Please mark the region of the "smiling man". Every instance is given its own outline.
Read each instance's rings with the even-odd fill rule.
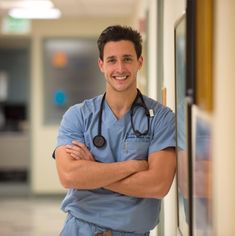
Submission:
[[[98,40],[99,56],[98,65],[106,80],[106,88],[104,94],[72,106],[64,115],[60,126],[55,153],[56,164],[60,180],[63,186],[69,190],[62,204],[62,208],[68,215],[63,229],[60,235],[65,236],[92,236],[96,235],[131,236],[140,236],[149,235],[149,231],[158,225],[161,200],[168,192],[174,177],[176,164],[175,147],[175,124],[174,115],[171,110],[150,98],[141,94],[137,87],[137,74],[143,63],[141,34],[129,27],[115,25],[107,28],[102,32]]]

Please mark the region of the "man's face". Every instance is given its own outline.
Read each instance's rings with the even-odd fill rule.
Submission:
[[[120,41],[112,41],[107,43],[104,48],[103,53],[103,60],[99,59],[98,63],[100,68],[101,72],[103,72],[105,77],[107,86],[106,89],[109,89],[121,92],[122,91],[126,91],[132,89],[136,89],[136,79],[138,70],[142,67],[143,59],[141,56],[138,60],[134,46],[134,45],[131,41],[125,40]]]

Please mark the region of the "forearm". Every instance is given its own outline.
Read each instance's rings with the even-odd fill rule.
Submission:
[[[154,179],[152,178],[152,174],[150,170],[146,170],[146,171],[139,172],[134,174],[114,183],[107,186],[105,188],[115,192],[130,196],[142,198],[160,198],[164,197],[165,194],[164,183],[161,183],[160,178],[158,179]]]
[[[91,189],[103,187],[111,184],[127,177],[139,171],[146,169],[147,163],[140,161],[133,161],[133,160],[121,162],[109,163],[101,163],[93,161],[83,160],[76,160],[72,158],[62,149],[57,152],[56,160],[58,173],[62,184],[65,188]]]
[[[175,150],[171,148],[151,154],[148,159],[149,169],[134,174],[126,178],[116,182],[110,185],[106,186],[107,189],[126,195],[135,197],[146,198],[157,198],[159,199],[164,197],[168,192],[171,186],[172,182],[174,178],[176,166],[176,161]]]
[[[84,160],[75,161],[74,169],[72,169],[68,172],[68,183],[67,188],[89,189],[93,189],[103,187],[111,184],[129,176],[134,173],[138,170],[137,166],[133,163],[129,161],[125,162],[107,163],[103,163],[93,162]]]

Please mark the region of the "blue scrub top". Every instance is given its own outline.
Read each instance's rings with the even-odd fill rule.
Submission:
[[[63,117],[59,130],[57,141],[57,146],[69,144],[74,140],[78,140],[86,145],[97,161],[108,163],[109,162],[116,162],[134,159],[143,159],[147,160],[150,153],[156,152],[168,147],[175,147],[175,121],[173,112],[168,108],[148,97],[143,96],[145,103],[148,108],[153,110],[154,116],[150,118],[150,125],[148,134],[144,136],[136,137],[132,129],[130,111],[127,112],[122,118],[118,120],[113,113],[108,104],[104,102],[102,118],[102,134],[105,138],[107,142],[106,146],[102,148],[95,147],[93,143],[93,138],[97,135],[100,105],[102,99],[102,95],[92,98],[81,103],[70,107]],[[62,208],[65,212],[69,212],[76,217],[88,222],[107,228],[119,231],[139,233],[144,233],[150,231],[159,223],[160,199],[138,198],[127,196],[101,188],[93,190],[88,190],[70,189],[67,194],[62,204]],[[142,107],[138,107],[133,118],[135,129],[144,132],[147,128],[147,118]]]

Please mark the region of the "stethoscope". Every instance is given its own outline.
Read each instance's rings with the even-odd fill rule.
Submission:
[[[137,88],[137,94],[135,99],[131,106],[130,112],[131,120],[131,126],[135,135],[138,137],[146,135],[149,131],[150,119],[150,112],[147,107],[144,101],[143,96],[139,90]],[[99,114],[98,127],[98,133],[93,139],[93,143],[97,148],[101,148],[105,146],[106,142],[106,140],[104,136],[102,134],[102,115],[104,102],[106,93],[104,93],[100,106]],[[139,106],[145,110],[145,114],[147,118],[147,129],[143,131],[142,132],[135,128],[133,119],[134,115],[134,113],[137,109]],[[141,102],[138,102],[138,100],[140,97]]]

